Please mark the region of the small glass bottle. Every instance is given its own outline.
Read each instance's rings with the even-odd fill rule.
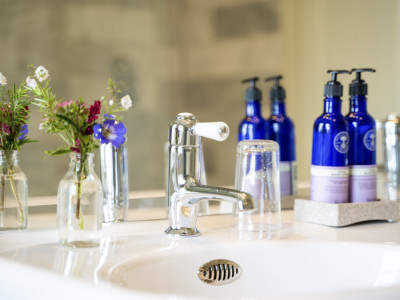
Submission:
[[[67,246],[78,247],[96,247],[100,244],[103,216],[102,212],[103,196],[102,183],[94,171],[93,166],[93,154],[70,153],[71,160],[69,169],[59,184],[58,193],[57,218],[57,236],[60,243]]]
[[[28,209],[28,205],[27,201],[28,197],[28,186],[26,176],[20,168],[18,164],[18,150],[0,150],[0,230],[9,230],[24,229],[27,227]]]

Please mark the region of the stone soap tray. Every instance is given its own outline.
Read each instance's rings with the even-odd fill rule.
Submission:
[[[297,196],[281,196],[281,208],[282,210],[293,209],[294,205],[295,197]]]
[[[357,203],[334,204],[300,199],[296,199],[294,205],[295,220],[308,222],[335,227],[342,227],[361,222],[377,220],[399,221],[400,217],[400,201],[378,200],[373,202]]]

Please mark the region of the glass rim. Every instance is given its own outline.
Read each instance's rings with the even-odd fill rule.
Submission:
[[[279,151],[279,145],[277,142],[270,140],[243,140],[238,143],[237,148],[237,152],[239,153],[254,152],[252,153],[263,152],[272,152]]]
[[[14,158],[15,159],[16,159],[20,151],[18,150],[7,150],[1,149],[0,152],[0,157],[10,157],[10,156]]]
[[[12,150],[0,149],[0,152],[3,153],[3,152],[8,153],[6,152],[17,153],[21,151],[19,150]]]
[[[69,153],[70,157],[82,156],[81,155],[81,153],[71,152]],[[94,156],[94,153],[92,152],[90,152],[85,154],[88,156]]]

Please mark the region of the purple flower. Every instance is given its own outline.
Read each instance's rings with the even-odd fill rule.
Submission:
[[[127,130],[125,126],[122,122],[117,121],[113,119],[108,119],[103,122],[103,125],[99,124],[95,124],[93,128],[94,132],[94,138],[99,139],[102,144],[107,144],[111,142],[113,146],[119,149],[121,144],[125,143],[126,138],[123,136],[126,134]]]
[[[25,124],[21,126],[21,129],[20,134],[18,138],[18,140],[22,140],[25,139],[28,133],[28,126],[29,125]]]

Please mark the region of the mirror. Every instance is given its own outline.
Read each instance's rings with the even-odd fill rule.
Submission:
[[[265,77],[283,73],[282,84],[286,87],[288,113],[295,122],[297,137],[298,176],[300,181],[308,181],[311,154],[312,123],[322,110],[323,86],[329,78],[325,70],[332,68],[375,67],[378,73],[364,76],[369,85],[369,109],[375,118],[382,119],[391,111],[400,111],[400,102],[395,100],[400,86],[396,84],[400,76],[399,60],[396,55],[400,40],[398,16],[400,7],[396,1],[387,1],[383,6],[380,0],[317,1],[295,0],[245,0],[203,1],[175,0],[55,1],[3,0],[0,12],[0,70],[10,82],[21,82],[29,73],[28,64],[42,65],[49,69],[54,92],[66,100],[82,97],[89,103],[106,95],[107,78],[113,78],[123,93],[131,94],[134,106],[124,116],[128,131],[130,189],[134,191],[164,189],[164,145],[167,140],[169,124],[178,112],[189,111],[201,121],[224,121],[231,127],[231,135],[226,142],[203,141],[208,184],[213,185],[233,185],[238,124],[244,116],[244,87],[240,83],[241,79],[252,76]],[[23,147],[19,162],[29,179],[30,196],[56,195],[59,181],[67,170],[68,156],[46,157],[43,151],[55,148],[62,144],[58,137],[49,135],[36,128],[42,118],[33,106],[29,137],[41,141]],[[271,84],[260,82],[260,87],[264,93],[263,108],[264,118],[269,116],[268,92]],[[344,79],[343,113],[348,110],[347,91],[352,76]]]

